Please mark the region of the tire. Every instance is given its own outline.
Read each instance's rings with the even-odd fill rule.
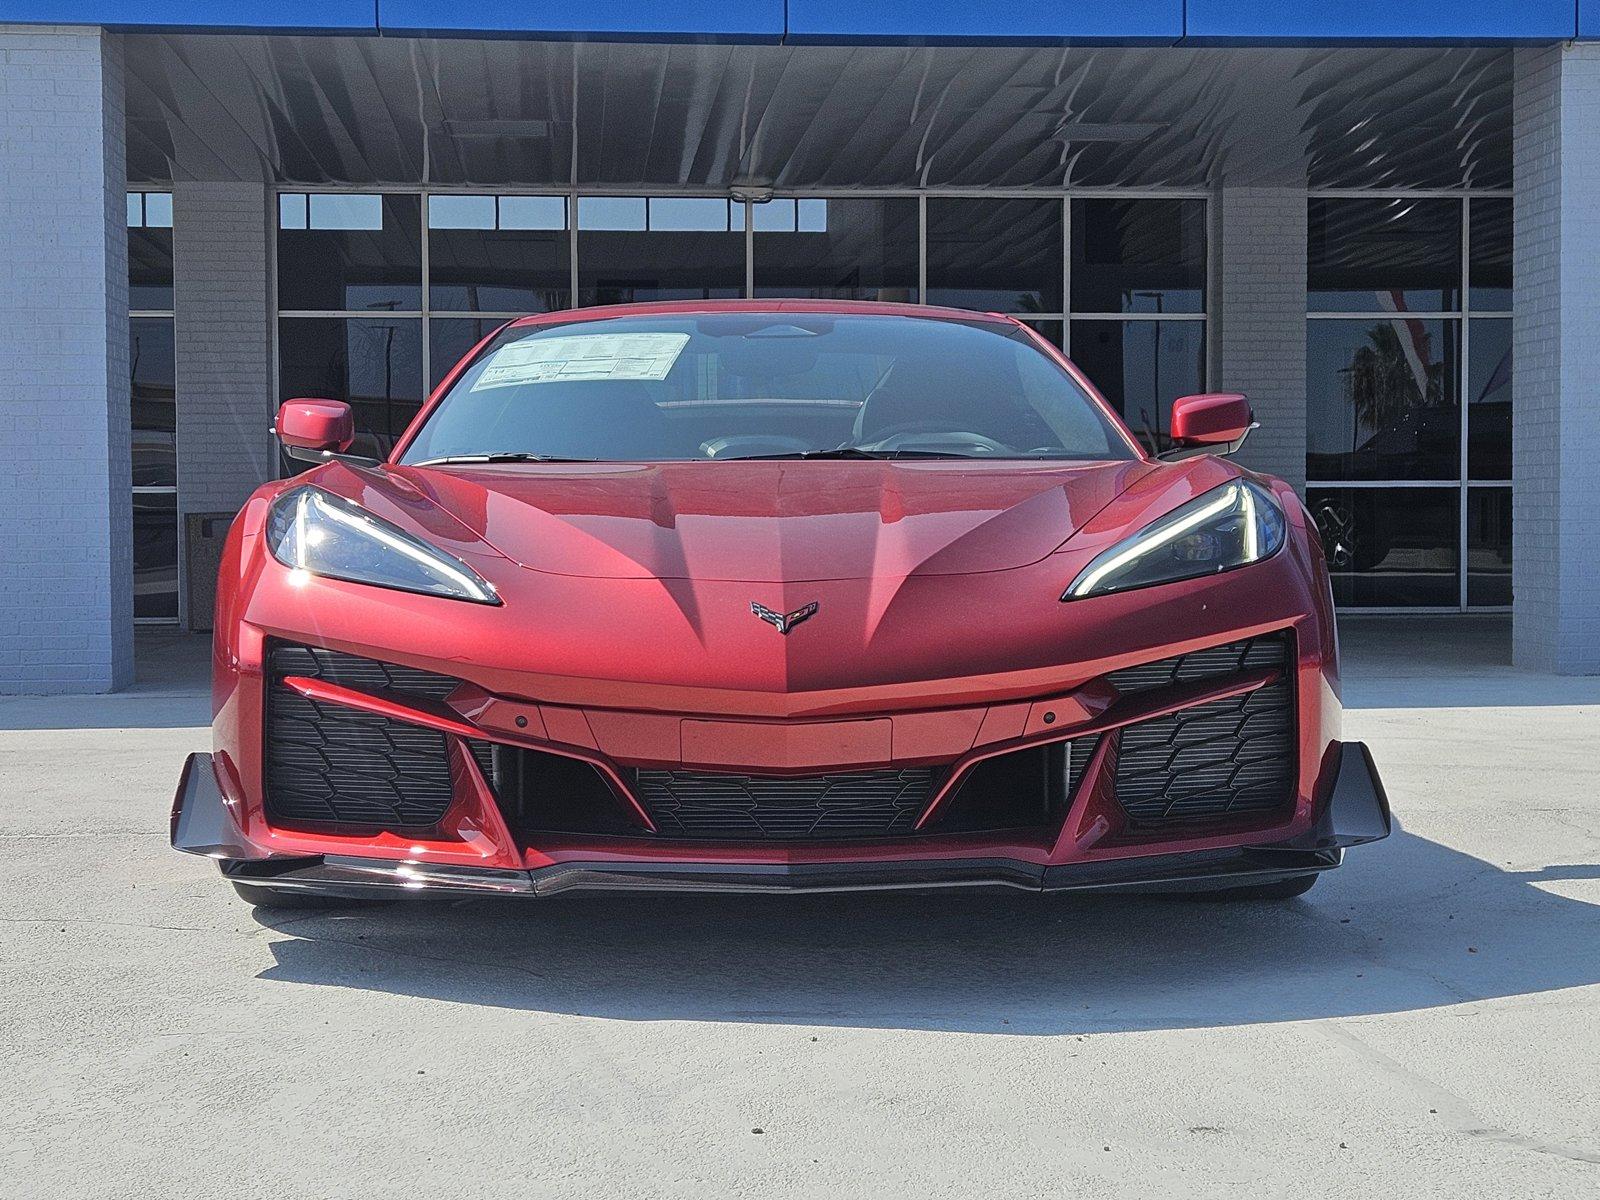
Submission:
[[[1278,901],[1291,899],[1304,895],[1317,883],[1320,872],[1314,872],[1262,884],[1248,885],[1190,894],[1193,899],[1212,901]]]
[[[239,897],[253,906],[265,909],[294,910],[335,910],[365,907],[383,903],[383,901],[322,894],[313,891],[280,889],[231,880],[234,889]]]

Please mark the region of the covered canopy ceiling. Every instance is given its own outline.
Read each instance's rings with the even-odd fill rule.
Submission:
[[[262,179],[308,184],[427,184],[495,187],[590,186],[725,189],[738,182],[787,189],[966,187],[1202,187],[1219,182],[1296,184],[1317,187],[1508,188],[1511,169],[1511,50],[1467,47],[1223,48],[694,45],[234,34],[127,35],[129,173],[133,180]]]

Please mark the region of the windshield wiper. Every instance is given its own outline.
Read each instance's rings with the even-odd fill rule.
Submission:
[[[882,461],[905,458],[934,459],[973,459],[981,456],[934,450],[873,450],[852,446],[844,446],[839,448],[768,454],[730,456],[722,461],[826,460],[831,459]]]
[[[471,464],[532,463],[587,463],[599,461],[595,459],[558,456],[524,452],[498,452],[488,453],[444,456],[405,465],[420,466]]]

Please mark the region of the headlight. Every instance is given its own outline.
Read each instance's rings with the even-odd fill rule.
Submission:
[[[492,585],[465,564],[342,498],[312,486],[302,486],[284,493],[274,504],[267,523],[268,544],[275,559],[297,572],[405,591],[496,605],[501,603]]]
[[[1285,515],[1267,490],[1252,482],[1240,480],[1206,492],[1093,558],[1062,596],[1062,601],[1211,575],[1265,559],[1280,550],[1286,536]]]

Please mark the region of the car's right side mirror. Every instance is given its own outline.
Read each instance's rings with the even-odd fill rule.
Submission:
[[[1178,397],[1172,404],[1170,426],[1173,448],[1157,456],[1165,460],[1176,460],[1202,453],[1232,454],[1240,448],[1251,430],[1257,427],[1248,398],[1240,393],[1205,393]]]
[[[355,437],[354,417],[350,405],[344,401],[310,398],[296,398],[283,403],[277,413],[273,431],[289,457],[318,464],[336,458],[357,463],[375,465],[377,461],[345,454]]]

